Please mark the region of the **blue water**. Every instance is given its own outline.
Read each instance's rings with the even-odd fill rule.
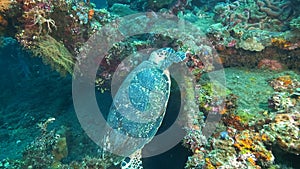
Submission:
[[[90,2],[95,4],[97,8],[103,8],[107,7],[107,1],[105,0],[91,0]]]

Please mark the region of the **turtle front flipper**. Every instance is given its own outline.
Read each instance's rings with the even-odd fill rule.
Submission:
[[[126,157],[121,163],[121,169],[143,169],[141,157],[142,157],[141,152],[142,154],[141,149],[139,150],[134,153],[129,157]]]

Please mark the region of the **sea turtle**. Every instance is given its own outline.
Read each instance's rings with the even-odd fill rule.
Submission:
[[[110,111],[107,118],[108,127],[103,141],[104,143],[104,150],[118,155],[124,157],[120,167],[123,169],[141,169],[141,150],[155,135],[162,122],[165,112],[170,93],[171,82],[168,68],[171,64],[180,62],[185,59],[186,56],[184,52],[176,52],[171,48],[162,48],[152,52],[148,60],[144,61],[135,68],[126,78],[121,85],[113,99],[113,103],[110,108]]]

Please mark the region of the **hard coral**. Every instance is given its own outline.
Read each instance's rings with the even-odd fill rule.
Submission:
[[[296,9],[291,5],[291,1],[287,0],[251,0],[247,1],[241,0],[234,1],[226,1],[226,3],[220,3],[214,7],[215,18],[216,24],[212,24],[208,30],[210,37],[218,37],[219,40],[216,46],[219,49],[224,50],[224,46],[238,48],[245,50],[254,51],[261,51],[272,44],[269,40],[273,37],[276,38],[283,36],[282,31],[286,26],[285,20],[291,16]],[[288,50],[295,49],[297,45],[296,45],[287,41],[282,45],[282,48]]]
[[[216,168],[211,162],[209,158],[205,158],[206,166],[205,164],[204,169],[216,169]]]
[[[299,113],[299,109],[300,103],[299,104],[300,98],[300,82],[296,81],[298,80],[293,78],[289,75],[285,75],[276,78],[270,81],[270,85],[272,86],[275,91],[275,93],[269,98],[268,103],[270,108],[277,111],[277,113]]]
[[[300,126],[300,114],[298,113],[296,114],[277,114],[275,117],[274,121],[275,123],[288,122],[292,125]]]
[[[291,1],[287,0],[258,0],[257,3],[259,5],[260,11],[264,12],[269,16],[275,18],[277,18],[281,20],[283,19],[287,19],[292,10]]]

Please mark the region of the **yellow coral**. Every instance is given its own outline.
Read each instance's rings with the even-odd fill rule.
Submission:
[[[0,3],[0,11],[2,11],[2,12],[8,9],[9,9],[10,5],[15,1],[13,0],[1,0]]]
[[[270,140],[270,139],[266,134],[262,134],[261,137],[262,141],[266,142]]]
[[[242,154],[250,153],[254,154],[257,159],[260,160],[271,163],[273,162],[274,158],[273,154],[264,147],[262,142],[263,140],[267,140],[269,138],[265,135],[261,135],[258,133],[247,130],[245,130],[239,134],[238,133],[235,137],[235,142],[234,146],[238,149],[239,149]],[[248,160],[251,164],[255,165],[255,161],[251,161],[251,159],[248,159]]]
[[[286,87],[292,84],[293,82],[290,76],[288,75],[284,75],[286,76],[281,76],[276,79],[277,80],[282,82],[285,87]]]
[[[272,38],[271,40],[272,44],[282,44],[286,43],[286,40],[282,38]]]
[[[254,159],[250,157],[246,159],[250,162],[251,165],[255,166],[256,164]]]
[[[249,135],[249,131],[247,129],[246,131],[241,133],[242,134],[238,134],[235,138],[236,142],[234,145],[236,147],[240,150],[242,151],[244,149],[251,149],[253,143],[252,139]]]
[[[292,44],[292,43],[283,38],[272,38],[271,41],[272,45],[276,46],[280,48],[287,48],[293,45]]]
[[[205,160],[206,164],[205,169],[214,169],[217,168],[213,165],[212,164],[209,158],[205,158]]]

